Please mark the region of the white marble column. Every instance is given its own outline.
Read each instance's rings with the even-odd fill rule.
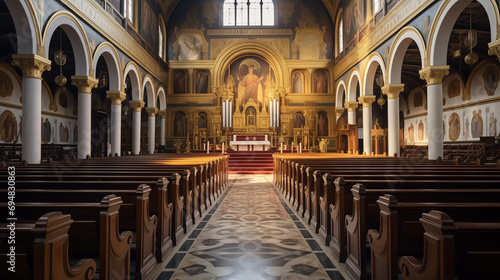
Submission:
[[[356,124],[356,109],[358,106],[358,102],[346,102],[344,105],[346,109],[347,107],[348,113],[348,124]]]
[[[107,91],[107,98],[110,98],[112,103],[111,108],[111,153],[114,157],[116,153],[119,157],[121,154],[121,121],[122,109],[121,105],[122,101],[126,99],[126,93],[119,91]]]
[[[376,97],[373,95],[369,95],[371,96],[362,96],[358,98],[359,102],[363,104],[363,148],[366,155],[371,155],[372,150],[371,147],[371,137],[372,115],[372,104],[375,100]]]
[[[162,110],[158,111],[158,113],[160,116],[161,117],[160,122],[160,145],[164,147],[166,143],[166,110]]]
[[[437,157],[443,157],[443,93],[442,80],[449,72],[449,66],[430,66],[420,70],[420,78],[427,81],[427,102],[428,112],[427,116],[428,126],[428,159],[433,160],[437,159]]]
[[[51,70],[51,61],[34,54],[26,54],[24,55],[12,55],[12,65],[17,66],[21,69],[23,77],[22,78],[22,159],[27,161],[30,164],[41,164],[41,111],[42,89],[42,72]]]
[[[400,93],[404,91],[404,84],[390,84],[382,87],[383,94],[387,95],[388,99],[388,155],[392,157],[395,153],[399,158],[400,154],[400,143],[399,104],[399,97]]]
[[[148,107],[147,106],[146,111],[148,114],[148,153],[150,154],[154,154],[155,150],[155,125],[156,113],[158,112],[158,108],[154,107]]]
[[[135,100],[129,102],[132,109],[133,113],[132,134],[132,153],[135,155],[139,155],[140,151],[140,147],[141,121],[141,111],[145,104],[143,101]]]
[[[85,159],[87,155],[91,156],[91,94],[91,90],[97,86],[98,80],[94,78],[85,76],[72,76],[72,85],[77,86],[78,90],[78,159]]]

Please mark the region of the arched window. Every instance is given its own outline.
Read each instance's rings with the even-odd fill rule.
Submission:
[[[125,0],[124,11],[125,18],[130,22],[133,23],[134,17],[134,0]]]
[[[341,18],[339,22],[338,29],[338,53],[340,53],[342,52],[344,47],[343,24],[343,19]],[[342,14],[341,16],[343,16]]]
[[[381,8],[381,4],[382,4],[380,0],[373,0],[372,4],[373,4],[372,8],[373,14],[374,16]]]
[[[225,0],[223,6],[223,26],[271,26],[275,25],[275,13],[273,0]]]

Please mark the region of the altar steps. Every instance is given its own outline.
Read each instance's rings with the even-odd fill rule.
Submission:
[[[243,151],[239,152],[233,151],[229,151],[228,154],[230,155],[229,160],[229,174],[273,174],[273,157],[274,151],[267,151],[249,152]]]

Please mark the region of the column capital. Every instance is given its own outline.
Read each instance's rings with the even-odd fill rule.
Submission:
[[[449,74],[449,66],[447,65],[445,66],[428,66],[418,72],[420,73],[420,78],[427,81],[427,85],[443,84],[442,83],[442,81],[445,76]]]
[[[163,119],[167,118],[166,117],[166,112],[167,114],[166,110],[158,110],[158,115]]]
[[[388,99],[398,99],[401,92],[402,93],[404,90],[404,84],[389,84],[387,85],[382,87],[381,89],[383,94],[387,95]]]
[[[78,93],[91,93],[92,88],[96,88],[98,84],[98,79],[93,78],[89,76],[71,76],[72,82],[70,83],[78,88]]]
[[[344,107],[350,112],[354,112],[355,110],[358,106],[359,105],[358,102],[345,102]]]
[[[361,104],[363,104],[363,107],[371,107],[373,102],[375,102],[376,98],[376,96],[372,95],[368,95],[370,96],[362,96],[358,98],[358,102]]]
[[[336,116],[341,116],[345,110],[345,108],[341,107],[336,107],[335,110]]]
[[[140,112],[145,105],[145,102],[138,100],[133,100],[129,102],[129,103],[131,107],[134,112]]]
[[[153,117],[155,117],[158,112],[158,108],[154,107],[146,107],[145,110],[148,114],[148,116]]]
[[[107,91],[106,93],[106,97],[110,99],[111,99],[112,104],[117,105],[121,105],[122,101],[126,99],[126,95],[124,92],[118,91]]]
[[[491,56],[496,55],[499,60],[500,60],[500,39],[489,43],[488,46],[489,47],[488,54],[489,55]]]
[[[43,71],[51,71],[51,61],[35,54],[12,54],[12,65],[17,66],[22,70],[23,77],[34,78],[41,78]]]

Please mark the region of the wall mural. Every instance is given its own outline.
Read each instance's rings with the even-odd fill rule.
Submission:
[[[68,142],[69,138],[69,131],[67,126],[63,126],[62,121],[59,126],[59,141],[62,142]]]
[[[173,93],[187,93],[187,75],[188,77],[187,71],[183,70],[177,70],[173,72]]]
[[[353,39],[356,34],[363,26],[366,20],[365,9],[365,1],[357,0],[351,0],[347,6],[344,10],[343,16],[344,22],[344,47]]]
[[[272,80],[270,65],[260,57],[252,56],[246,56],[248,57],[243,57],[233,62],[230,67],[230,75],[227,77],[225,82],[234,85],[235,98],[237,107],[241,112],[245,104],[251,99],[260,106],[266,106],[268,98],[266,88],[266,84]]]
[[[451,141],[455,141],[459,138],[460,134],[460,118],[458,114],[457,113],[453,113],[450,117],[448,122],[449,124],[449,138]]]
[[[424,141],[424,125],[421,119],[420,122],[418,124],[418,140],[420,141]]]
[[[314,89],[315,93],[328,93],[328,72],[325,70],[319,70],[315,72],[314,79],[314,85],[315,83]]]
[[[497,136],[497,119],[494,115],[494,113],[491,113],[490,118],[490,124],[489,135],[492,136]]]
[[[488,96],[493,96],[498,86],[499,76],[498,71],[498,67],[493,66],[489,66],[484,72],[483,76],[484,88]]]
[[[0,115],[0,136],[2,141],[7,142],[11,142],[15,139],[17,130],[17,122],[16,118],[11,111],[7,110]]]
[[[44,121],[42,117],[42,143],[46,144],[50,142],[51,140],[52,125],[51,124],[47,117]]]
[[[423,100],[423,95],[422,91],[416,91],[414,95],[414,106],[415,108],[422,107],[424,103]]]
[[[460,84],[460,80],[457,78],[450,81],[450,83],[448,85],[448,97],[451,98],[456,97],[460,95],[461,88]]]
[[[179,38],[179,51],[178,60],[196,60],[201,59],[201,46],[202,44],[200,39],[192,35],[181,35]]]
[[[408,128],[408,140],[410,143],[414,143],[415,142],[414,133],[415,133],[413,124],[412,122]]]
[[[147,1],[143,1],[141,9],[141,35],[155,50],[157,45],[157,37],[158,37],[157,33],[158,29],[157,16],[150,5]]]
[[[9,97],[12,95],[13,89],[13,84],[6,72],[0,71],[0,97],[5,98]]]
[[[294,71],[292,74],[292,93],[304,93],[303,91],[304,85],[303,87],[304,80],[304,76],[302,72],[298,71]]]
[[[204,112],[200,112],[198,116],[198,120],[197,124],[198,128],[202,129],[206,129],[207,127],[207,114]]]
[[[318,114],[317,136],[328,136],[328,117],[325,111],[321,111]]]
[[[208,88],[209,75],[208,71],[202,70],[203,71],[198,71],[196,74],[196,79],[195,83],[196,89],[196,93],[208,93]]]
[[[477,114],[475,110],[472,112],[473,115],[471,123],[471,134],[473,138],[478,138],[482,136],[483,136],[483,120],[481,116],[482,111],[480,110],[477,111]]]
[[[175,115],[174,122],[174,137],[185,137],[186,135],[186,118],[184,113],[183,112],[179,112]]]
[[[294,122],[293,127],[296,128],[303,128],[301,127],[305,126],[305,118],[303,114],[299,112],[296,112],[294,116]]]

